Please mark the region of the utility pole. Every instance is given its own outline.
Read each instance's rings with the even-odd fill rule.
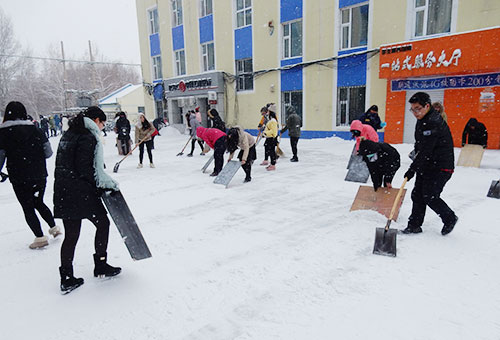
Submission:
[[[64,111],[66,115],[67,107],[67,95],[66,91],[67,87],[67,79],[65,63],[65,57],[64,50],[63,41],[61,41],[61,51],[62,55],[63,75],[63,84],[64,104]]]
[[[92,85],[93,87],[92,92],[93,92],[97,89],[96,82],[96,72],[92,51],[91,42],[90,40],[88,41],[89,47],[89,55],[91,67],[92,79]]]

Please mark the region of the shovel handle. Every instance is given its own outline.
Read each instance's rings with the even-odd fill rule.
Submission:
[[[388,220],[388,222],[385,229],[388,230],[389,228],[390,222],[392,219],[394,215],[398,205],[403,192],[405,186],[408,180],[409,179],[405,177],[403,182],[399,190],[395,200],[392,207]]]

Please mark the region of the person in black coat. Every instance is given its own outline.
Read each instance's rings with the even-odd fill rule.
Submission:
[[[382,128],[383,127],[380,118],[378,114],[378,106],[376,105],[372,105],[367,111],[360,116],[358,120],[359,120],[364,124],[366,124],[372,126],[375,130],[376,131]],[[384,125],[385,127],[385,122]]]
[[[416,173],[416,181],[411,196],[413,203],[412,213],[409,219],[408,226],[402,233],[418,233],[422,232],[421,226],[424,220],[427,205],[441,218],[444,225],[441,231],[442,235],[446,235],[452,231],[458,219],[456,215],[440,197],[442,190],[454,171],[454,156],[452,136],[449,127],[438,112],[432,107],[429,95],[423,92],[419,92],[410,97],[411,111],[417,119],[415,130],[415,157],[409,169],[404,175],[409,181]]]
[[[390,188],[392,187],[392,180],[400,165],[400,156],[397,150],[387,143],[379,143],[364,139],[360,143],[358,154],[362,155],[363,159],[367,165],[372,179],[373,185],[375,191],[382,186]]]
[[[480,122],[478,122],[476,118],[471,118],[467,123],[463,131],[462,138],[462,147],[466,144],[470,144],[481,145],[485,148],[487,147],[487,143],[488,137],[487,130],[484,124]],[[468,136],[468,141],[467,139]]]
[[[131,140],[130,136],[131,126],[129,121],[126,116],[125,112],[119,112],[118,115],[119,117],[115,125],[115,131],[117,134],[118,143],[117,144],[121,151],[121,155],[127,155],[130,151]]]
[[[55,223],[52,213],[43,201],[46,185],[47,172],[46,167],[46,159],[52,155],[52,150],[46,135],[29,120],[23,103],[13,101],[7,105],[3,122],[0,126],[0,170],[2,169],[6,158],[7,166],[10,180],[17,198],[22,207],[26,221],[35,236],[35,240],[29,247],[33,249],[40,248],[48,245],[48,239],[43,233],[40,222],[35,212],[35,209],[50,227],[49,232],[54,238],[61,234],[59,228]]]
[[[104,172],[103,147],[99,137],[107,115],[99,108],[94,106],[88,108],[70,121],[68,130],[60,140],[56,160],[54,191],[54,216],[63,220],[65,231],[65,238],[61,248],[61,267],[59,268],[61,277],[61,290],[67,293],[83,284],[83,279],[73,277],[73,261],[75,249],[78,240],[83,219],[89,220],[96,226],[94,264],[95,262],[94,276],[115,276],[121,272],[121,268],[110,266],[107,262],[107,249],[110,223],[105,209],[101,200],[102,191],[115,191],[119,190],[117,182]]]
[[[210,119],[211,125],[212,128],[216,128],[226,133],[226,128],[225,123],[221,118],[217,110],[215,109],[209,109],[207,113]]]
[[[43,116],[40,116],[40,126],[41,130],[45,133],[46,137],[49,138],[49,123],[48,119]]]

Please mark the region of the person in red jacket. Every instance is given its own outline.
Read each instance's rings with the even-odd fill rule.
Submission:
[[[210,176],[217,176],[222,169],[224,161],[223,157],[226,149],[226,135],[227,134],[216,128],[206,128],[199,126],[196,130],[197,137],[203,139],[210,148],[214,149],[214,157],[215,165],[213,173],[210,174]]]
[[[370,140],[374,142],[378,142],[379,140],[378,134],[376,132],[372,126],[367,124],[362,124],[362,122],[358,120],[354,120],[351,124],[350,131],[352,134],[356,139],[356,153],[359,149],[359,146],[361,141],[361,137],[364,137],[364,139]]]

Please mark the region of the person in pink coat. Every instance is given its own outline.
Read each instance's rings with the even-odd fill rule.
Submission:
[[[358,120],[354,120],[351,124],[350,129],[351,134],[356,138],[356,152],[358,152],[360,143],[362,137],[367,140],[370,140],[374,142],[378,142],[379,140],[378,134],[376,132],[372,126],[367,124],[362,124],[362,122]]]
[[[208,146],[214,150],[214,157],[215,165],[213,173],[209,176],[217,176],[222,169],[224,161],[223,157],[226,149],[226,135],[227,134],[216,128],[206,128],[199,126],[196,130],[197,137],[198,137],[205,141]]]

